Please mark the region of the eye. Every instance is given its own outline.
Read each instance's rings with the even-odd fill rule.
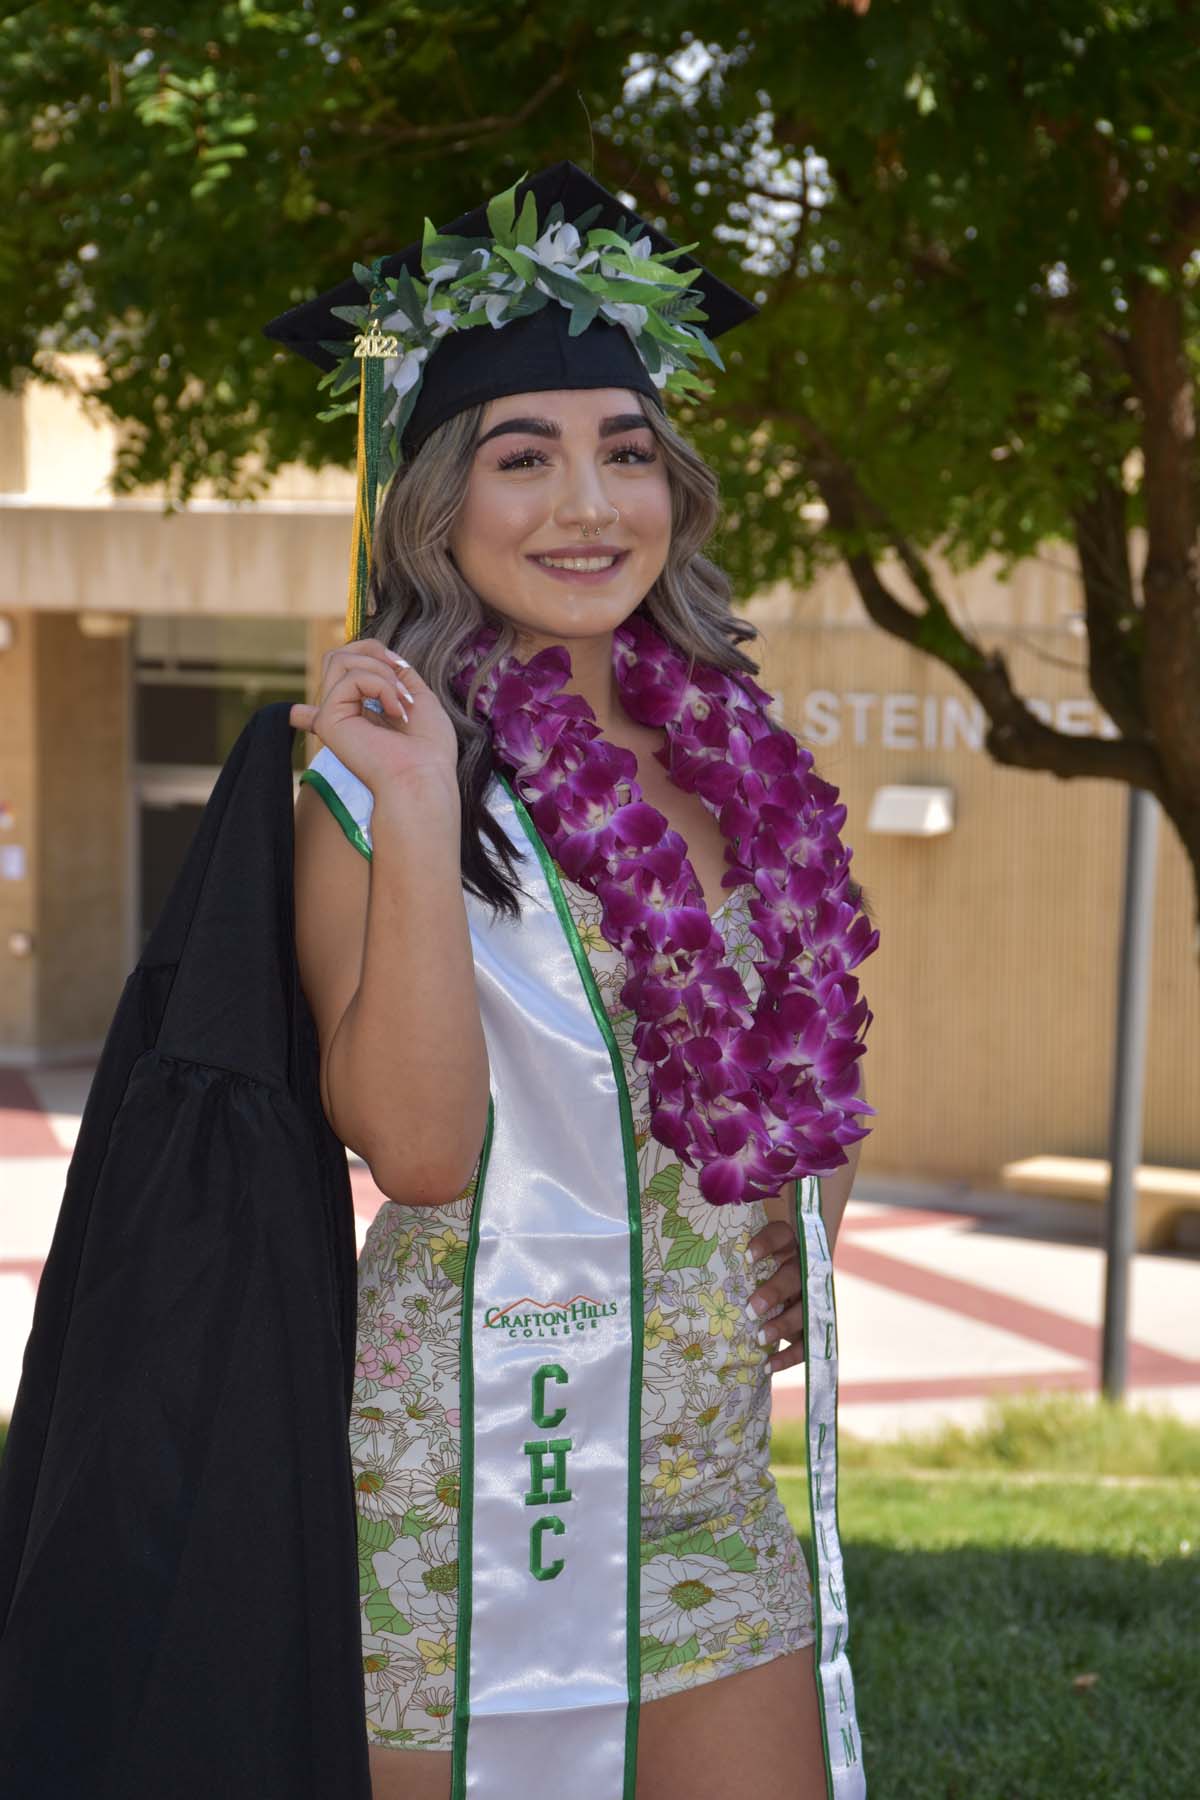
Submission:
[[[497,464],[498,469],[503,470],[517,467],[528,461],[540,462],[544,463],[548,460],[542,451],[534,449],[525,449],[511,452],[505,456],[500,458]]]
[[[636,463],[649,463],[656,460],[656,454],[632,443],[618,445],[611,453],[613,458],[627,455],[633,458]]]

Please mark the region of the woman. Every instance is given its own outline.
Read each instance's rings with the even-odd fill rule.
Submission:
[[[576,1697],[557,1704],[594,1715],[580,1742],[643,1800],[714,1800],[743,1790],[798,1799],[827,1792],[810,1579],[769,1472],[770,1373],[799,1358],[803,1319],[793,1183],[743,1188],[738,1157],[688,1158],[638,1048],[653,1023],[631,998],[632,962],[613,941],[613,899],[569,828],[540,837],[518,791],[524,774],[537,818],[558,817],[535,782],[547,743],[535,726],[586,719],[584,769],[617,775],[616,796],[656,810],[662,849],[693,869],[692,943],[717,933],[751,1004],[762,988],[749,881],[733,884],[717,809],[674,767],[687,743],[635,698],[636,667],[661,645],[704,670],[748,676],[756,667],[737,645],[754,633],[731,612],[727,581],[701,551],[718,518],[714,477],[649,400],[654,388],[628,358],[629,335],[599,321],[566,341],[554,305],[549,318],[490,341],[490,399],[438,350],[407,423],[409,444],[374,527],[370,625],[324,659],[320,701],[291,711],[323,744],[302,780],[296,820],[296,933],[302,980],[320,1034],[322,1103],[339,1137],[363,1156],[388,1200],[371,1224],[360,1262],[358,1375],[350,1430],[362,1546],[364,1671],[373,1789],[377,1799],[441,1800],[462,1785],[469,1724],[499,1795],[508,1752],[464,1697],[496,1654],[494,1693],[520,1688],[536,1649],[486,1639],[491,1607],[546,1605],[602,1546],[601,1525],[579,1526],[590,1425],[603,1443],[602,1400],[587,1414],[587,1359],[604,1316],[581,1242],[549,1249],[505,1305],[472,1315],[482,1172],[532,1170],[557,1134],[566,1178],[548,1188],[550,1213],[587,1187],[564,1137],[579,1126],[578,1161],[604,1156],[607,1112],[586,1113],[592,1088],[546,1002],[539,1036],[505,1042],[520,1010],[539,1010],[518,976],[495,977],[515,939],[547,928],[517,897],[536,877],[557,905],[627,1108],[631,1336],[602,1379],[627,1379],[637,1408],[623,1447],[614,1424],[603,1463],[630,1451],[640,1579],[610,1623],[638,1622],[629,1705],[608,1735],[581,1661]],[[525,1505],[548,1502],[531,1527],[528,1572],[488,1541],[491,1419],[533,1370],[533,1414],[516,1429],[573,1432],[526,1442]],[[857,1160],[856,1142],[820,1195],[828,1241],[833,1241]],[[507,712],[495,674],[531,668],[542,676]],[[508,1337],[520,1376],[494,1376],[483,1340]],[[522,1085],[538,1100],[518,1142],[501,1143]],[[529,345],[552,330],[565,385],[555,387]],[[511,1779],[526,1776],[534,1735],[511,1753]],[[460,1474],[474,1457],[474,1499],[468,1531]],[[601,1191],[619,1186],[617,1128]],[[526,1192],[509,1220],[509,1235],[529,1220]],[[842,1118],[843,1143],[864,1135]],[[602,1572],[591,1599],[607,1606]]]

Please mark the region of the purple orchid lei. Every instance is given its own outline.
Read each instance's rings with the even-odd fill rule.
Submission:
[[[601,933],[624,954],[630,972],[619,997],[636,1015],[633,1046],[648,1071],[652,1135],[699,1172],[699,1190],[712,1205],[744,1203],[774,1195],[795,1176],[828,1173],[847,1161],[843,1147],[869,1135],[853,1114],[875,1114],[857,1095],[856,1066],[872,1016],[852,970],[876,948],[880,937],[849,892],[851,852],[837,836],[847,816],[836,789],[814,774],[812,754],[767,717],[771,696],[747,676],[688,660],[646,617],[634,614],[613,632],[613,666],[623,707],[641,725],[665,728],[666,745],[654,753],[680,790],[698,794],[717,819],[726,841],[726,888],[753,883],[749,912],[762,955],[753,959],[763,984],[753,1007],[708,909],[682,838],[641,795],[635,754],[604,739],[587,700],[560,691],[572,672],[565,646],[549,646],[523,663],[512,654],[487,673],[474,700],[477,715],[489,721],[496,757],[507,768],[547,848],[562,871],[602,901]],[[498,637],[496,627],[485,624],[468,647],[454,681],[461,698]]]

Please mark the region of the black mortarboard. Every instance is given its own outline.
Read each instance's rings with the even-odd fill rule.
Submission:
[[[357,636],[366,584],[377,481],[415,453],[432,430],[463,408],[511,393],[578,387],[626,387],[645,394],[662,407],[662,391],[707,390],[692,371],[692,352],[722,366],[711,340],[753,316],[759,308],[710,272],[572,162],[562,161],[516,183],[507,193],[473,208],[436,231],[427,221],[424,236],[270,321],[263,333],[337,376],[334,394],[356,380],[348,345],[363,372],[356,401],[335,410],[359,413],[359,490],[346,636]],[[574,226],[581,242],[605,258],[606,291],[588,294],[588,278],[598,283],[600,263],[583,264],[580,274],[531,260],[528,252],[554,227]],[[470,328],[430,328],[426,311],[439,303],[437,264],[455,264],[454,287],[476,293]],[[406,326],[423,317],[411,360],[393,339],[390,359],[381,347],[397,318]],[[378,447],[390,424],[393,434],[390,452]],[[615,320],[600,309],[615,304],[624,309]],[[656,291],[638,283],[642,264]],[[497,308],[509,314],[494,325]]]

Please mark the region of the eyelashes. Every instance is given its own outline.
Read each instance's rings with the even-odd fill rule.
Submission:
[[[527,461],[546,463],[548,459],[543,451],[535,449],[525,449],[512,452],[500,459],[496,465],[498,469],[504,470],[516,467]],[[631,443],[615,446],[610,456],[630,455],[636,463],[650,463],[656,460],[656,453],[644,451],[640,446]]]

